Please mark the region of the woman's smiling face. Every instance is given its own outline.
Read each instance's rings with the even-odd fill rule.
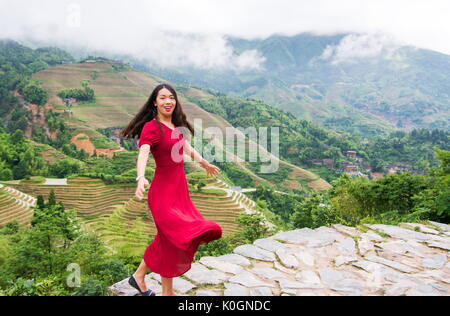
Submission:
[[[176,106],[176,100],[174,96],[168,89],[164,88],[158,92],[158,95],[155,104],[157,107],[159,113],[164,116],[171,116]]]

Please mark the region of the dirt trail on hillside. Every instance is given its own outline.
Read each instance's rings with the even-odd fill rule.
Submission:
[[[112,158],[116,152],[122,152],[125,150],[123,149],[114,149],[116,150],[108,149],[96,148],[92,143],[90,140],[89,136],[83,133],[81,133],[72,137],[70,142],[74,144],[75,144],[78,150],[84,149],[85,151],[89,153],[89,157],[94,155],[94,151],[96,151],[97,155],[100,156],[104,156],[108,158]],[[83,138],[84,139],[79,139],[79,138]]]

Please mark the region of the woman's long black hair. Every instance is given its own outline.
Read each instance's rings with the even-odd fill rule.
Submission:
[[[169,90],[174,96],[176,101],[176,105],[174,110],[172,114],[172,124],[176,127],[186,127],[194,136],[194,130],[191,124],[187,121],[186,116],[179,102],[177,94],[175,90],[171,85],[167,84],[160,84],[154,89],[149,98],[144,105],[136,115],[125,128],[120,131],[119,137],[126,138],[130,138],[134,139],[136,136],[140,137],[143,128],[146,122],[148,122],[155,118],[160,129],[164,134],[164,130],[157,118],[157,108],[154,104],[158,95],[159,91],[165,88]]]

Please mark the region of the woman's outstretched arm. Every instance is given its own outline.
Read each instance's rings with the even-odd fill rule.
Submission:
[[[145,177],[145,171],[150,151],[150,146],[149,144],[145,144],[140,147],[137,162],[137,175],[138,179],[137,184],[137,188],[135,194],[135,196],[139,199],[137,200],[142,200],[143,196],[145,192],[145,185],[149,184],[148,180]]]
[[[215,176],[216,175],[220,172],[220,168],[211,164],[205,159],[193,148],[191,146],[188,141],[185,141],[185,153],[189,156],[195,161],[199,163],[206,171],[207,175],[211,175]]]
[[[192,147],[191,146],[188,141],[185,141],[185,146],[186,144],[185,150],[186,154],[192,159],[197,162],[203,167],[207,164],[208,164],[208,161],[205,159]]]

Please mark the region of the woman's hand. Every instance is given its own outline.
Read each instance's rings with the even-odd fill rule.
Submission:
[[[205,160],[202,161],[204,162],[200,165],[206,170],[207,175],[216,176],[219,174],[220,170],[220,168],[214,165],[210,164]]]
[[[138,200],[142,200],[145,192],[145,187],[148,187],[149,185],[149,184],[148,180],[142,177],[140,178],[139,178],[135,195]]]

